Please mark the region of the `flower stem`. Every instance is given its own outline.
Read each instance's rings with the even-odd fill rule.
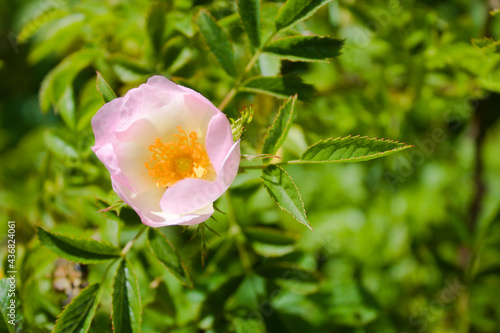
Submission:
[[[219,104],[218,109],[223,110],[231,102],[236,95],[243,80],[253,67],[258,60],[259,57],[263,50],[266,46],[274,37],[278,31],[274,31],[268,38],[255,52],[255,53],[249,61],[245,67],[243,71],[239,76],[235,83],[234,87],[229,91],[223,101]]]
[[[123,258],[132,247],[137,239],[141,236],[148,227],[145,224],[136,235],[135,237],[128,242],[122,250],[121,253],[121,255]]]
[[[218,108],[219,110],[223,110],[232,100],[235,96],[238,90],[239,85],[238,81],[235,86],[231,89],[223,100],[219,105]]]
[[[273,163],[258,165],[240,166],[241,171],[242,170],[255,169],[264,169],[269,166],[272,165],[278,165],[297,164],[311,164],[306,161],[297,160],[294,160],[290,161],[276,163]]]
[[[108,272],[113,265],[118,261],[123,259],[127,253],[132,247],[137,239],[142,235],[147,228],[147,227],[148,226],[144,225],[135,236],[133,239],[128,242],[127,243],[123,248],[121,252],[121,256],[120,257],[113,260],[108,266],[105,271],[101,280],[101,284],[103,284]]]

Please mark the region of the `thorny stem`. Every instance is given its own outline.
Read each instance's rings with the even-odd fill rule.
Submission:
[[[277,165],[296,164],[311,164],[307,162],[299,160],[294,160],[290,161],[276,163],[273,163],[258,165],[240,166],[241,171],[242,170],[253,169],[264,169],[269,166],[272,165]]]
[[[236,95],[243,80],[253,67],[257,61],[260,55],[265,47],[274,37],[279,31],[274,31],[268,38],[255,52],[255,53],[252,57],[247,64],[245,68],[236,81],[234,86],[228,93],[221,103],[219,104],[218,109],[222,110],[231,102]]]

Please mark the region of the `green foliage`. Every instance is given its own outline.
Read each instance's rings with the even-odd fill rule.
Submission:
[[[250,40],[254,47],[259,47],[261,43],[260,38],[260,31],[261,27],[260,20],[260,0],[237,0],[238,12],[240,16],[243,26]]]
[[[483,37],[479,39],[472,39],[471,41],[472,45],[480,49],[487,49],[491,48],[493,51],[497,50],[500,44],[500,42],[496,41],[492,38]]]
[[[272,258],[279,257],[289,254],[296,250],[295,245],[297,237],[292,234],[287,234],[273,228],[259,227],[252,227],[245,229],[245,235],[255,252],[264,257]]]
[[[310,16],[320,7],[326,4],[332,0],[288,0],[281,8],[276,18],[276,28],[279,30],[283,29],[300,21],[306,19]]]
[[[314,92],[314,87],[304,82],[299,76],[283,75],[284,76],[268,77],[264,77],[262,76],[250,78],[243,83],[241,90],[244,91],[266,94],[280,98],[289,98],[289,96],[297,94],[299,100],[310,100]]]
[[[103,99],[104,103],[107,103],[116,98],[116,94],[115,93],[110,86],[105,80],[102,76],[100,72],[97,72],[96,87]]]
[[[73,98],[69,96],[65,96],[70,90],[74,80],[78,73],[90,64],[101,52],[95,49],[87,49],[85,50],[77,51],[69,56],[63,61],[47,75],[41,85],[39,97],[40,101],[40,106],[43,112],[48,112],[51,105],[60,106],[60,103],[69,103],[63,99]],[[68,114],[62,117],[71,128],[71,124],[67,121],[73,121],[73,114]]]
[[[43,138],[47,147],[56,155],[57,155],[61,158],[70,158],[77,159],[79,156],[79,154],[74,147],[73,147],[64,140],[53,133],[46,131]]]
[[[56,110],[60,113],[61,117],[66,124],[70,129],[74,129],[76,124],[75,121],[75,109],[74,94],[72,86],[68,85],[64,90],[62,94],[56,104]]]
[[[74,298],[71,303],[66,306],[64,310],[58,318],[55,326],[52,332],[57,333],[83,333],[88,332],[97,307],[99,303],[102,292],[100,284],[93,284],[81,291],[79,295]]]
[[[385,156],[406,149],[411,148],[412,146],[390,140],[372,138],[356,136],[354,137],[349,137],[330,139],[320,141],[311,146],[301,155],[301,162],[322,163],[348,163],[365,161]]]
[[[344,42],[343,40],[328,36],[294,36],[273,41],[267,44],[263,51],[291,60],[309,61],[330,60],[340,55],[340,51]]]
[[[110,244],[101,242],[91,239],[70,237],[55,233],[50,232],[39,226],[38,225],[37,230],[38,238],[42,244],[44,246],[63,258],[74,262],[87,264],[98,263],[121,257],[120,256],[120,249]]]
[[[237,73],[232,46],[226,34],[214,18],[205,10],[201,10],[198,15],[196,21],[201,32],[209,48],[228,75],[236,77]]]
[[[160,3],[153,3],[150,8],[146,20],[147,20],[146,25],[148,35],[155,54],[157,57],[160,55],[161,49],[163,45],[163,36],[165,24],[165,17],[166,15],[165,6]]]
[[[112,312],[113,332],[129,332],[136,333],[141,332],[141,314],[142,312],[138,281],[130,264],[125,259],[121,261],[116,273],[113,281],[112,304],[113,309]]]
[[[167,268],[171,274],[175,276],[181,283],[188,287],[192,288],[192,282],[186,269],[185,265],[180,256],[169,240],[157,230],[150,228],[148,235],[148,244],[151,252],[165,268]]]
[[[294,106],[298,95],[294,95],[287,100],[283,104],[278,111],[271,126],[268,131],[263,143],[262,152],[264,154],[275,154],[282,145],[287,137],[289,131],[292,124],[294,113]]]
[[[279,207],[289,213],[299,222],[312,230],[312,229],[306,215],[303,201],[297,187],[288,173],[279,166],[273,165],[269,165],[263,170],[262,175],[263,183],[271,197],[275,200]]]
[[[498,332],[500,328],[499,288],[500,189],[499,158],[500,26],[498,12],[485,2],[448,1],[439,3],[394,1],[190,1],[92,1],[13,0],[0,8],[0,25],[4,36],[0,51],[0,215],[4,221],[16,220],[16,332],[52,332],[57,319],[57,331],[111,332],[118,315],[141,311],[142,321],[133,327],[144,332]],[[140,229],[140,218],[113,193],[108,172],[89,148],[95,143],[90,121],[103,104],[142,84],[155,73],[200,92],[232,118],[234,139],[241,139],[242,160],[239,173],[228,192],[214,203],[214,217],[199,226],[171,226],[156,230]],[[0,246],[0,276],[7,277],[8,247]],[[5,313],[5,277],[0,282],[0,309]],[[122,311],[113,311],[113,298],[120,294],[125,302]],[[0,224],[0,243],[9,239],[6,224]],[[0,332],[14,330],[0,316]],[[305,230],[295,219],[314,226],[314,231]],[[367,138],[388,138],[415,145],[412,149],[400,142]],[[123,283],[113,285],[113,272]],[[280,212],[274,201],[292,213]],[[367,163],[330,163],[358,162],[382,156]],[[138,292],[142,302],[132,300]]]

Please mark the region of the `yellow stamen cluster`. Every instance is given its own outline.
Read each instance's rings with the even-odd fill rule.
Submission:
[[[176,182],[185,178],[201,178],[206,175],[211,164],[209,158],[203,145],[198,142],[197,134],[193,131],[188,135],[183,131],[181,127],[177,127],[181,134],[174,135],[175,139],[167,143],[163,143],[160,138],[156,138],[155,144],[150,146],[149,149],[153,154],[149,162],[145,163],[148,173],[155,179],[158,188],[166,188],[174,185]]]

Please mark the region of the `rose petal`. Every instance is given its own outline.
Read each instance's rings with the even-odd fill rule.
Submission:
[[[142,223],[152,227],[158,227],[181,224],[186,225],[191,225],[201,223],[208,219],[214,212],[212,203],[198,210],[185,215],[173,214],[169,214],[162,212],[158,204],[160,197],[161,199],[162,190],[154,189],[138,194],[134,193],[126,186],[117,182],[113,181],[113,189],[128,205],[136,211],[140,218]]]
[[[159,227],[177,225],[193,225],[198,224],[204,222],[214,213],[213,204],[211,204],[197,211],[185,215],[181,215],[174,217],[176,215],[169,215],[162,212],[158,213],[158,217],[165,219],[161,222],[156,222],[147,218],[143,219],[141,217],[141,221],[145,224],[152,227]]]
[[[210,160],[215,170],[219,169],[231,148],[233,144],[233,138],[230,124],[227,118],[222,112],[212,118],[208,126],[206,137],[206,149]]]
[[[127,143],[120,143],[115,150],[120,171],[127,180],[128,183],[131,190],[136,193],[140,193],[148,190],[153,187],[157,188],[155,179],[148,173],[148,169],[146,168],[145,163],[150,161],[151,153],[148,148],[148,146],[136,144],[136,143],[129,142]]]
[[[186,214],[201,208],[211,203],[221,196],[227,189],[233,181],[237,173],[240,160],[240,141],[238,140],[231,148],[217,173],[217,178],[213,183],[202,179],[188,178],[181,180],[171,187],[166,189],[161,199],[160,204],[163,211],[172,214]]]
[[[193,131],[197,132],[200,143],[205,144],[205,135],[211,118],[219,112],[208,100],[200,98],[198,94],[191,89],[179,86],[172,82],[161,76],[154,76],[148,80],[147,84],[143,84],[136,88],[132,89],[126,94],[121,113],[120,122],[116,129],[119,132],[125,132],[135,123],[141,119],[148,119],[157,129],[157,131],[164,140],[169,141],[175,134],[179,134],[177,127],[180,126],[188,133]]]
[[[92,119],[91,122],[95,138],[95,146],[98,147],[105,144],[110,143],[115,141],[114,131],[120,119],[120,111],[124,101],[123,97],[114,99],[103,106],[96,114]]]
[[[149,146],[155,142],[156,138],[160,137],[161,135],[156,126],[152,123],[150,119],[139,119],[128,127],[126,131],[116,132],[116,138],[121,142],[132,142],[138,145],[143,145],[147,150]]]
[[[115,149],[111,143],[109,143],[99,147],[95,146],[92,149],[101,162],[102,162],[110,173],[112,177],[116,177],[116,180],[127,185],[128,187],[128,180],[122,173],[120,167],[119,169],[118,160],[115,151]]]

